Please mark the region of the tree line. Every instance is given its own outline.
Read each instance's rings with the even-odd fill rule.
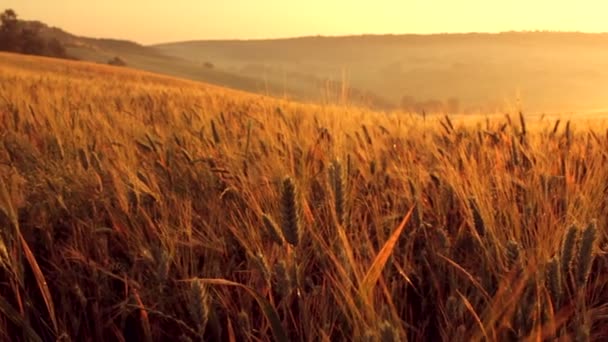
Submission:
[[[65,48],[57,38],[46,38],[41,35],[42,24],[37,22],[30,23],[18,19],[15,11],[11,9],[6,9],[0,16],[0,51],[5,51],[25,54],[64,58],[69,58]]]

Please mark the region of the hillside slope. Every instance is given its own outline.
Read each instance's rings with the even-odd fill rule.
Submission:
[[[61,42],[66,48],[68,55],[76,59],[105,64],[117,57],[124,61],[128,67],[199,81],[251,92],[315,102],[341,102],[347,89],[349,103],[386,109],[391,107],[389,102],[370,92],[365,92],[334,82],[329,82],[325,79],[316,79],[312,82],[289,82],[285,79],[270,78],[263,75],[247,75],[239,71],[228,71],[216,65],[216,61],[208,58],[203,54],[196,58],[185,58],[167,55],[154,48],[143,46],[135,42],[115,39],[100,39],[77,36],[56,27],[51,27],[41,22],[35,21],[21,21],[22,25],[33,27],[42,36],[49,39],[54,38]]]
[[[329,78],[336,80],[346,79],[351,86],[381,95],[395,105],[414,106],[420,102],[447,101],[457,102],[461,108],[483,108],[491,110],[520,101],[526,111],[557,111],[588,110],[608,107],[605,95],[608,91],[608,34],[561,33],[557,32],[509,32],[498,34],[460,34],[309,37],[269,40],[237,41],[196,41],[161,44],[152,46],[165,54],[191,60],[203,57],[215,60],[220,68],[252,77],[285,78],[298,82]]]
[[[100,39],[77,36],[56,27],[52,27],[37,21],[26,21],[26,25],[35,26],[42,36],[50,38],[57,38],[66,48],[68,54],[74,58],[81,60],[105,64],[114,57],[119,57],[126,62],[128,67],[214,84],[257,93],[279,94],[283,88],[271,83],[261,81],[254,78],[232,73],[216,68],[212,65],[205,65],[204,60],[192,61],[177,57],[165,55],[157,50],[131,41],[112,39]]]

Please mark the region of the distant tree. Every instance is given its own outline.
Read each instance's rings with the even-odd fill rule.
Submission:
[[[37,30],[33,28],[23,28],[18,36],[21,43],[20,52],[25,54],[40,55],[46,55],[47,49],[45,41],[39,37]]]
[[[2,30],[16,30],[18,21],[17,16],[17,15],[14,10],[10,9],[6,9],[1,15],[0,13],[0,19],[2,26]]]
[[[127,64],[123,59],[117,56],[108,61],[109,66],[110,65],[117,66],[126,66]]]
[[[18,37],[19,32],[18,28],[18,24],[17,15],[14,10],[10,9],[6,9],[0,16],[0,50],[11,51],[17,51],[20,49]]]
[[[214,65],[212,63],[207,61],[208,62],[206,62],[203,64],[205,68],[209,69],[213,69],[214,67]]]
[[[65,48],[58,39],[54,38],[53,38],[48,41],[47,45],[47,49],[52,57],[53,56],[54,56],[62,58],[66,58],[68,57],[67,52]]]
[[[18,20],[17,15],[12,9],[6,9],[0,16],[0,51],[7,51],[26,54],[39,55],[64,58],[68,58],[65,48],[57,38],[47,39],[42,36],[41,31],[47,26],[40,22],[26,22]]]

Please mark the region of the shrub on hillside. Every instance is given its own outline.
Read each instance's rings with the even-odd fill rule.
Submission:
[[[123,59],[117,56],[108,61],[109,66],[110,65],[117,66],[126,66],[127,64]]]

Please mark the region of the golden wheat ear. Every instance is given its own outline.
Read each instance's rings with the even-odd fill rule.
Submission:
[[[575,249],[575,245],[577,242],[577,237],[579,230],[574,224],[568,230],[562,243],[560,259],[561,259],[561,271],[562,269],[564,279],[568,282],[571,278],[571,265],[574,255]]]
[[[345,193],[346,183],[341,163],[337,160],[334,160],[331,165],[329,169],[330,182],[332,190],[334,194],[334,201],[335,213],[339,224],[343,225],[346,221],[346,204]]]
[[[278,226],[272,218],[268,215],[263,213],[262,217],[264,225],[266,229],[267,234],[270,236],[271,240],[277,244],[277,245],[282,246],[284,240],[281,231]]]
[[[283,235],[286,241],[294,247],[298,245],[300,237],[300,220],[298,210],[297,191],[295,183],[291,177],[286,177],[283,181],[282,186],[281,201],[282,227]]]
[[[206,285],[197,280],[191,281],[190,298],[188,309],[192,317],[196,324],[198,333],[202,340],[205,330],[209,317],[209,300]]]

